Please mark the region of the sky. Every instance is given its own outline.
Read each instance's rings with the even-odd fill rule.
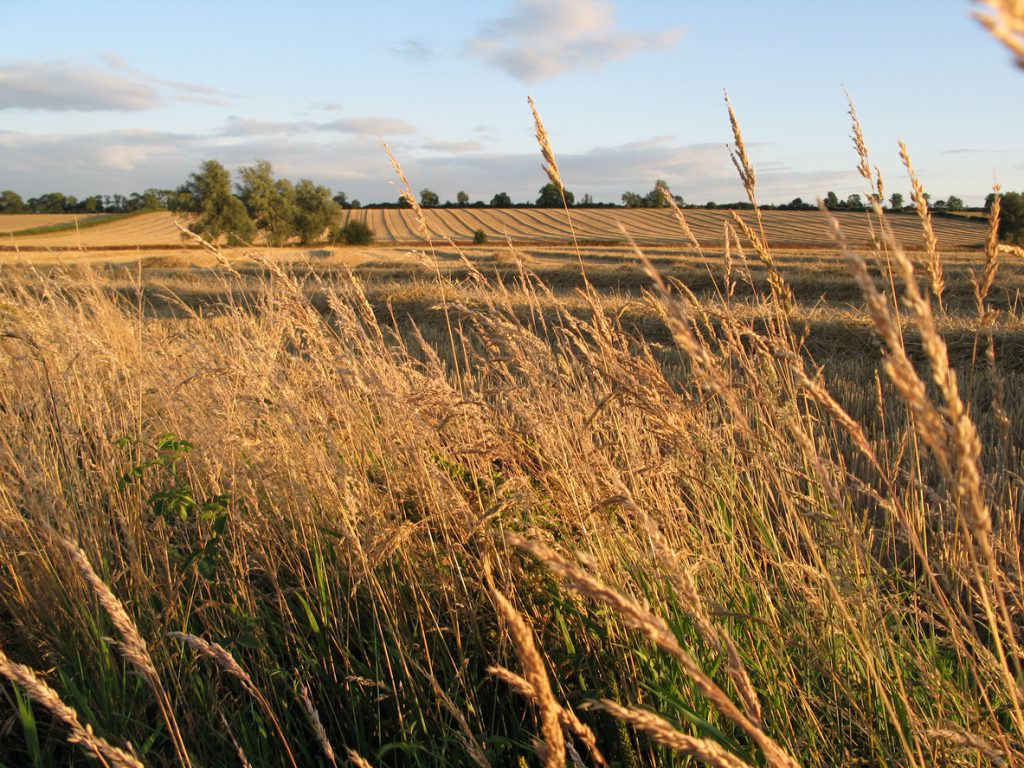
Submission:
[[[1024,190],[1024,73],[970,15],[976,6],[964,0],[736,0],[725,2],[678,0],[453,0],[370,2],[292,0],[288,2],[108,2],[0,0],[0,189],[13,189],[27,199],[54,190],[79,197],[177,187],[207,159],[216,159],[232,170],[268,159],[279,177],[310,179],[365,202],[396,200],[401,188],[381,144],[387,141],[416,192],[429,187],[447,201],[463,190],[475,201],[506,191],[515,202],[533,200],[546,182],[526,96],[532,95],[545,122],[567,189],[602,202],[619,202],[624,191],[647,193],[660,178],[689,203],[736,201],[746,197],[727,153],[732,138],[722,92],[727,89],[758,176],[758,197],[769,204],[868,191],[857,173],[844,87],[855,101],[872,157],[890,192],[910,194],[897,142],[906,141],[916,170],[934,200],[954,195],[977,205],[998,181],[1005,190]]]

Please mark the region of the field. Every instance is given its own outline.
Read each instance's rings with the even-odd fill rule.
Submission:
[[[37,704],[10,689],[0,698],[0,764],[65,765],[90,752],[120,765],[314,765],[514,765],[534,759],[561,766],[568,748],[586,765],[675,765],[681,752],[713,765],[967,765],[1024,758],[1015,670],[1019,663],[1024,363],[1024,263],[1013,251],[958,249],[985,241],[985,227],[935,221],[943,249],[929,252],[910,217],[897,217],[908,250],[888,236],[874,249],[825,247],[821,214],[765,217],[782,246],[746,238],[715,245],[721,221],[696,211],[690,224],[712,240],[705,251],[688,246],[661,215],[631,217],[640,246],[558,244],[566,212],[427,212],[459,221],[453,241],[479,226],[516,229],[482,247],[425,246],[397,211],[382,213],[391,247],[221,250],[174,248],[169,214],[146,215],[81,232],[82,242],[51,234],[45,248],[3,251],[0,423],[0,666]],[[611,240],[608,222],[573,211],[577,232]],[[68,744],[56,696],[73,709],[83,747]],[[840,217],[858,247],[871,219]],[[869,284],[909,303],[865,302]]]
[[[472,242],[475,230],[482,230],[490,242],[530,245],[570,243],[573,235],[563,211],[546,209],[492,209],[454,208],[422,211],[432,238],[442,241],[447,237],[463,245]],[[43,249],[164,248],[183,244],[176,220],[186,225],[188,219],[168,212],[157,212],[115,221],[86,229],[6,238],[0,248]],[[578,241],[585,244],[625,243],[626,234],[641,245],[672,244],[690,246],[690,241],[671,211],[643,209],[581,209],[573,211],[572,222]],[[767,238],[777,246],[829,248],[831,243],[827,220],[817,211],[765,211],[762,217]],[[365,221],[374,230],[377,242],[387,245],[416,246],[426,243],[414,211],[406,209],[369,209],[346,212],[346,216]],[[986,221],[959,217],[936,217],[934,227],[940,247],[950,250],[982,247],[987,229]],[[734,221],[729,211],[697,209],[684,212],[695,239],[708,246],[723,242],[725,223]],[[870,214],[842,212],[836,214],[851,242],[858,247],[872,247],[873,227]],[[901,214],[887,217],[894,232],[903,242],[922,247],[921,228],[917,216]],[[31,216],[0,216],[0,233],[52,223],[57,217],[43,215],[38,224],[30,222]],[[746,225],[755,227],[758,221],[752,211],[737,212]],[[14,225],[5,220],[18,219]]]
[[[62,224],[67,224],[87,218],[95,218],[97,214],[84,215],[59,213],[61,214],[0,214],[0,233],[5,235],[23,230]],[[4,244],[9,245],[11,240]]]

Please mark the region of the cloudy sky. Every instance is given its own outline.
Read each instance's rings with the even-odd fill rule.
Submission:
[[[707,2],[684,0],[443,0],[240,2],[0,1],[0,185],[28,197],[55,190],[79,196],[177,186],[205,159],[216,158],[232,169],[267,158],[281,177],[308,177],[365,202],[396,199],[398,188],[380,141],[388,141],[416,191],[429,186],[445,201],[464,189],[475,201],[505,190],[517,201],[533,200],[544,181],[526,97],[532,93],[548,128],[568,188],[601,201],[618,201],[623,191],[647,192],[659,177],[690,202],[738,200],[744,196],[725,148],[731,137],[722,95],[727,87],[758,170],[762,199],[770,203],[865,191],[855,168],[843,86],[851,90],[874,158],[892,191],[908,192],[896,141],[907,141],[918,172],[935,199],[954,194],[976,204],[998,180],[1005,189],[1024,190],[1024,75],[972,19],[968,0]]]

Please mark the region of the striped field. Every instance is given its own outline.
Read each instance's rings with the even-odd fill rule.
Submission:
[[[459,243],[471,242],[475,231],[481,229],[492,244],[508,241],[519,244],[558,244],[571,242],[573,230],[580,243],[625,243],[629,237],[639,244],[688,245],[689,241],[672,211],[635,209],[574,209],[570,217],[558,209],[493,209],[455,208],[424,210],[424,218],[433,240],[442,241],[447,237]],[[0,248],[48,248],[77,249],[181,246],[182,236],[174,221],[187,222],[186,216],[164,211],[116,220],[79,231],[74,229],[28,236],[12,236],[13,231],[70,220],[74,216],[32,215],[0,216],[0,233],[9,233],[0,240]],[[769,243],[784,247],[812,247],[831,246],[827,220],[817,211],[764,211],[764,226]],[[345,216],[367,222],[381,245],[423,245],[425,241],[414,211],[406,209],[366,209],[346,211]],[[697,240],[706,245],[722,242],[727,222],[740,231],[735,218],[740,218],[750,227],[757,228],[756,216],[751,212],[694,209],[685,211],[685,218]],[[987,225],[985,220],[960,217],[935,217],[934,226],[940,248],[948,250],[974,248],[983,245]],[[877,222],[871,214],[842,212],[836,214],[850,242],[857,247],[871,247]],[[915,248],[921,245],[921,229],[917,216],[908,214],[887,217],[904,247]]]

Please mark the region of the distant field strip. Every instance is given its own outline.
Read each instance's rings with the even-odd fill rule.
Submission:
[[[0,245],[9,247],[15,244],[19,247],[46,247],[71,249],[82,248],[176,246],[182,245],[181,233],[174,225],[175,219],[186,220],[182,215],[163,211],[128,217],[78,231],[72,229],[35,235],[19,236],[12,239],[9,235],[0,239]],[[18,215],[10,217],[0,215],[0,231],[7,232],[13,231],[7,224],[8,218],[25,220],[16,229],[22,229],[73,220],[73,216],[66,215],[54,221],[44,222],[45,218],[55,218],[48,215]]]
[[[425,220],[433,233],[442,233],[457,241],[471,241],[475,230],[482,230],[491,242],[560,243],[571,241],[571,231],[564,211],[553,209],[453,209],[424,209]],[[672,211],[633,209],[576,209],[571,212],[572,226],[579,240],[585,242],[625,242],[622,229],[639,244],[688,244]],[[765,234],[775,245],[816,246],[831,244],[828,225],[823,215],[815,211],[764,211]],[[366,222],[374,231],[380,244],[416,245],[425,243],[414,211],[407,209],[363,209],[346,212],[346,216]],[[941,248],[949,250],[978,247],[984,243],[987,227],[985,219],[936,216],[933,225]],[[700,242],[707,244],[721,242],[724,236],[724,223],[732,220],[732,211],[692,209],[684,212],[687,222]],[[859,247],[871,247],[877,223],[872,214],[838,211],[837,215],[850,241]],[[914,214],[888,215],[887,220],[902,243],[909,248],[921,247],[922,239],[920,223]],[[756,219],[752,211],[737,212],[747,224],[756,229]]]
[[[95,219],[104,214],[61,214],[8,214],[0,215],[0,233],[16,232],[21,230],[54,225],[74,223],[76,219],[80,221]]]
[[[493,245],[508,240],[524,244],[563,244],[571,241],[573,229],[580,243],[625,243],[626,234],[642,246],[689,244],[672,211],[641,209],[576,209],[571,212],[572,230],[564,211],[553,209],[500,209],[454,208],[423,211],[432,239],[441,242],[446,235],[457,242],[470,243],[476,230],[482,230]],[[15,231],[73,221],[74,215],[0,215],[0,248],[142,248],[180,246],[183,238],[173,221],[187,219],[187,215],[156,211],[79,230],[73,229],[34,235],[11,236]],[[770,243],[776,246],[817,247],[832,245],[825,216],[815,211],[764,211],[764,227]],[[414,211],[407,209],[363,209],[344,212],[346,217],[365,221],[374,230],[378,244],[416,246],[426,243]],[[941,249],[956,250],[982,246],[988,225],[982,218],[936,216],[933,224]],[[705,245],[723,242],[725,222],[733,220],[733,211],[692,209],[683,212],[695,236]],[[872,214],[843,212],[836,213],[848,238],[856,247],[871,247],[877,223]],[[918,248],[922,245],[921,227],[915,214],[888,215],[887,219],[899,239],[907,248]],[[751,211],[736,212],[755,231],[757,220]]]

